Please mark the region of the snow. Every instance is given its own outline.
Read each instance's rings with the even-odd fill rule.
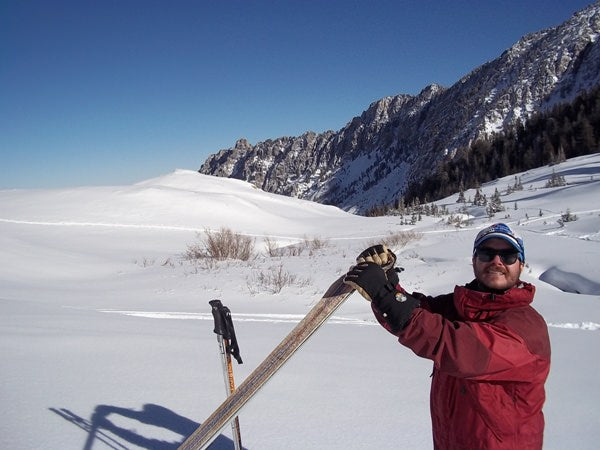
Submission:
[[[509,223],[525,239],[527,266],[523,278],[538,287],[534,304],[549,324],[553,353],[552,367],[547,386],[545,449],[596,449],[600,441],[598,414],[600,355],[600,153],[520,174],[524,189],[502,197],[506,210],[490,220],[481,208],[469,207],[470,220],[459,227],[446,224],[447,218],[426,217],[415,226],[401,226],[399,217],[364,218],[328,206],[267,194],[242,181],[211,177],[183,170],[133,185],[53,190],[0,190],[0,295],[1,397],[0,446],[12,449],[77,449],[174,448],[223,401],[225,389],[208,301],[217,297],[231,309],[244,363],[233,367],[238,385],[310,309],[333,280],[345,272],[362,249],[399,231],[412,229],[421,237],[396,248],[404,287],[435,295],[471,280],[470,251],[476,231],[497,220]],[[275,449],[338,448],[432,448],[428,400],[431,363],[415,356],[375,323],[368,304],[355,293],[258,394],[239,415],[245,448]],[[258,254],[250,260],[194,264],[181,258],[188,245],[199,242],[205,231],[224,227],[253,237]],[[296,283],[274,294],[256,284],[259,276],[280,269],[297,277]],[[296,244],[302,252],[282,251],[285,256],[267,257],[265,237],[282,247]],[[503,193],[515,182],[513,175],[481,187],[489,199],[496,188]],[[227,426],[211,448],[232,448],[231,431]],[[568,181],[564,187],[544,188],[553,170]],[[458,212],[455,195],[436,203]],[[577,221],[558,223],[567,210],[578,217]],[[309,249],[313,239],[325,244]]]

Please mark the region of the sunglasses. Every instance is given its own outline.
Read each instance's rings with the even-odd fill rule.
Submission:
[[[519,253],[512,250],[497,250],[489,248],[480,248],[475,251],[476,256],[480,261],[485,263],[490,262],[494,259],[497,254],[499,256],[503,264],[507,265],[511,265],[515,263],[518,259]]]

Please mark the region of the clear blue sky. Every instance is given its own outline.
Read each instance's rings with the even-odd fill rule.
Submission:
[[[232,146],[241,136],[253,143],[281,136],[295,136],[307,131],[338,130],[380,97],[403,93],[414,94],[433,82],[448,86],[481,64],[495,58],[525,34],[558,25],[592,2],[576,0],[405,0],[295,0],[159,1],[139,0],[0,0],[0,188],[45,188],[85,185],[128,184],[170,172],[176,168],[197,169],[210,153]]]

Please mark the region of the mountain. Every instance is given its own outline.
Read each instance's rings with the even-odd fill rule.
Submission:
[[[489,136],[526,119],[536,112],[544,111],[559,103],[571,101],[580,93],[600,84],[600,2],[595,2],[559,26],[527,35],[496,59],[477,68],[449,88],[431,84],[416,96],[402,95],[386,97],[373,103],[359,116],[355,117],[341,130],[321,133],[307,132],[300,136],[271,139],[253,145],[240,138],[233,148],[225,149],[209,157],[200,168],[201,173],[245,180],[267,191],[335,205],[349,211],[361,213],[378,204],[390,204],[401,195],[410,183],[431,172],[440,160],[453,157],[457,149],[468,145],[476,139]]]

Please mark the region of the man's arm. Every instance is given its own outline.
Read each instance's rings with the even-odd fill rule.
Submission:
[[[439,314],[432,313],[422,308],[417,308],[406,326],[398,335],[400,343],[408,347],[418,355],[433,361],[437,369],[455,377],[477,380],[512,381],[530,381],[535,367],[544,365],[549,359],[549,343],[536,349],[528,343],[534,340],[524,332],[519,333],[502,318],[492,322],[469,322],[448,320]],[[533,326],[531,333],[547,333],[546,323],[530,308],[519,308],[518,314],[526,316]],[[516,310],[504,315],[504,319],[511,316],[516,317]]]

